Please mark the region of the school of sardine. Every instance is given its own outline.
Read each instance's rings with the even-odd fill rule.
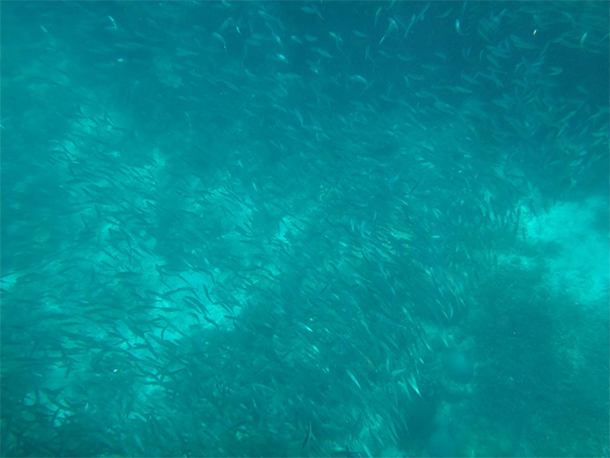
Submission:
[[[511,311],[487,308],[478,291],[496,281],[500,287],[519,289],[518,282],[502,284],[494,276],[508,261],[508,254],[533,246],[523,223],[548,212],[557,202],[608,191],[608,2],[235,2],[9,2],[2,5],[2,456],[428,456],[529,456],[580,452],[569,443],[537,440],[514,420],[507,438],[483,443],[474,436],[492,423],[475,407],[495,402],[476,379],[490,367],[483,355],[513,344],[501,336],[517,333]],[[497,395],[528,399],[527,379],[516,374],[483,385],[499,387]],[[476,336],[482,326],[497,326],[486,342]],[[543,390],[550,399],[562,389],[549,387]]]

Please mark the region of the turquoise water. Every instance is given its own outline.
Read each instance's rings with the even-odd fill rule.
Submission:
[[[222,2],[10,2],[2,4],[1,456],[224,456],[393,457],[397,456],[524,457],[609,456],[608,292],[609,4],[605,2]]]

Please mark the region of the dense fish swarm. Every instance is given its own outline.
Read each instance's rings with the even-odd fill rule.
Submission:
[[[2,189],[1,456],[335,456],[608,456],[608,292],[609,4],[605,2],[9,2],[2,5]]]

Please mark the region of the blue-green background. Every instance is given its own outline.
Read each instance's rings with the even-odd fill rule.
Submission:
[[[609,3],[597,2],[224,2],[3,2],[1,14],[1,213],[2,218],[1,401],[1,454],[7,456],[608,456],[608,291]]]

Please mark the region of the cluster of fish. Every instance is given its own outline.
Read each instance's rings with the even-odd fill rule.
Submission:
[[[6,456],[374,456],[421,452],[431,431],[420,428],[414,412],[424,402],[438,405],[438,356],[453,346],[469,308],[468,294],[496,264],[503,247],[528,241],[520,225],[523,212],[534,215],[581,184],[600,185],[597,168],[608,166],[608,3],[388,2],[270,3],[226,2],[12,3],[3,6],[2,454]]]

